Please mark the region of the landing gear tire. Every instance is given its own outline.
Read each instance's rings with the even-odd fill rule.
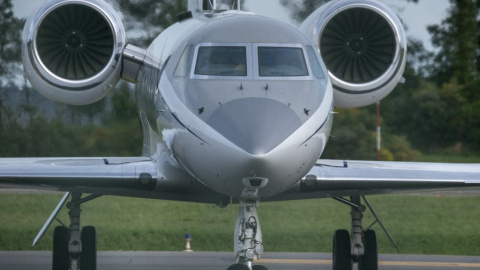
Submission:
[[[96,270],[97,262],[97,250],[96,231],[95,227],[89,226],[85,226],[82,230],[81,234],[82,248],[82,252],[80,258],[80,270]]]
[[[365,245],[365,251],[363,256],[360,256],[359,261],[358,269],[361,270],[377,270],[378,268],[378,261],[377,240],[375,231],[371,230],[368,230],[364,232]]]
[[[353,264],[351,256],[351,240],[350,233],[346,230],[336,230],[333,241],[333,255],[332,259],[333,263],[333,270],[352,270]]]
[[[267,270],[269,269],[264,266],[260,265],[254,265],[253,267],[252,265],[252,270]]]
[[[61,226],[57,226],[54,231],[53,240],[53,253],[52,270],[66,270],[70,268],[70,262],[68,245],[69,241],[68,230],[66,227]]]
[[[230,266],[227,270],[250,270],[249,267],[244,264],[238,263],[236,264],[234,264]]]

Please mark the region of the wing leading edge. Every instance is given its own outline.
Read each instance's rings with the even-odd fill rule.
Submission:
[[[184,172],[179,172],[170,167],[163,165],[149,157],[94,157],[90,158],[0,158],[0,186],[27,188],[42,190],[47,190],[105,195],[111,195],[194,202],[213,203],[220,205],[227,205],[231,198],[215,192]]]
[[[306,176],[297,184],[280,195],[271,198],[271,200],[280,200],[314,198],[368,195],[438,190],[447,189],[480,187],[480,164],[425,163],[409,162],[354,161],[332,160],[319,160]]]
[[[38,189],[65,191],[71,191],[77,189],[102,194],[102,189],[119,189],[150,190],[155,187],[156,180],[159,176],[154,163],[149,157],[133,157],[131,158],[10,158],[0,159],[0,184],[10,186],[31,187]]]

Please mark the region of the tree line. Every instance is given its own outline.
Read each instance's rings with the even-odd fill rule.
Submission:
[[[436,52],[427,51],[420,41],[409,39],[408,44],[408,57],[404,84],[400,84],[387,98],[381,101],[382,121],[382,160],[412,160],[422,153],[435,153],[450,151],[460,154],[480,154],[480,8],[480,0],[451,0],[447,17],[441,22],[428,28]],[[130,84],[122,83],[106,98],[94,104],[85,106],[69,106],[44,100],[42,105],[36,101],[36,92],[29,88],[23,74],[20,62],[20,41],[24,20],[14,17],[11,0],[2,0],[0,4],[0,110],[0,156],[6,157],[37,156],[123,156],[141,155],[142,135]],[[337,109],[331,138],[323,156],[327,158],[358,159],[376,159],[376,107],[372,105],[363,108],[349,109]],[[127,32],[137,31],[136,38],[128,41],[136,45],[146,47],[162,30],[176,21],[175,15],[186,10],[186,0],[168,0],[164,1],[146,0],[140,3],[136,1],[119,0],[112,2],[123,12]],[[300,22],[313,10],[325,1],[306,0],[302,1],[282,1],[292,12],[292,17]],[[21,101],[13,104],[9,98],[12,91],[20,95]],[[54,113],[45,114],[46,107]],[[219,3],[228,6],[227,1]]]

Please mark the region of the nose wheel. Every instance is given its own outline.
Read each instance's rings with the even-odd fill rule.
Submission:
[[[228,269],[227,267],[227,270],[250,270],[250,269],[247,265],[239,263],[231,265]]]
[[[250,269],[247,265],[243,264],[235,264],[231,266],[226,270],[250,270]],[[260,265],[253,265],[251,268],[251,270],[267,270],[269,269],[264,266]]]

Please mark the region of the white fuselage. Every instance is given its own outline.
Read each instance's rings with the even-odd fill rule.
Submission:
[[[144,70],[137,91],[142,122],[149,135],[144,146],[144,154],[155,157],[160,152],[171,159],[168,164],[176,164],[195,178],[210,188],[225,195],[239,197],[246,188],[259,188],[258,196],[270,196],[280,193],[296,183],[307,174],[322,153],[330,133],[332,118],[333,94],[327,71],[313,43],[295,28],[275,20],[243,13],[230,12],[206,17],[200,15],[178,23],[165,31],[153,42],[148,51],[148,56],[166,64],[160,73]],[[149,81],[156,81],[156,85],[149,85]]]

